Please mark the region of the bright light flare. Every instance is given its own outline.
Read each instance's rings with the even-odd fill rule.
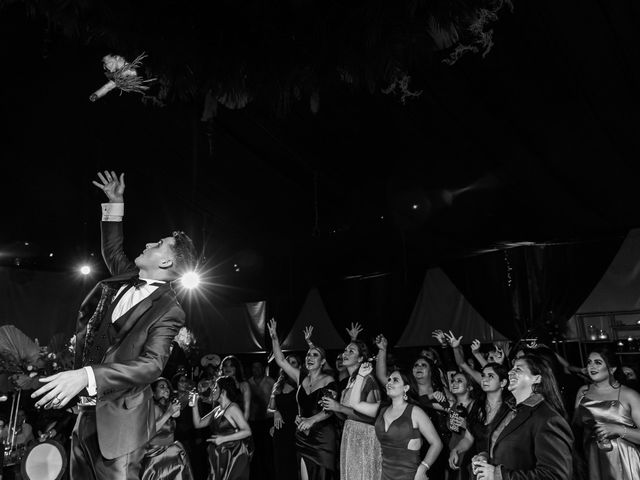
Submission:
[[[87,265],[83,265],[80,269],[80,273],[84,275],[89,275],[91,272],[91,268]]]
[[[198,287],[200,283],[200,275],[195,272],[188,272],[181,276],[181,282],[183,287],[190,290]]]

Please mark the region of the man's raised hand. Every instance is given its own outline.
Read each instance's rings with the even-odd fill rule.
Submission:
[[[91,181],[95,186],[103,191],[107,197],[110,203],[124,203],[124,197],[125,186],[124,177],[124,173],[121,174],[119,179],[114,170],[110,172],[105,170],[103,173],[99,172],[97,174],[100,181]]]

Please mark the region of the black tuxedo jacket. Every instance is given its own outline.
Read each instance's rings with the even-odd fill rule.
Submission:
[[[114,342],[106,351],[100,364],[91,366],[95,375],[97,390],[96,416],[99,447],[103,456],[109,460],[131,452],[147,443],[155,434],[155,416],[150,384],[160,376],[170,354],[170,344],[184,322],[185,314],[178,302],[174,291],[167,285],[159,295],[153,295],[134,306],[130,315],[117,334]],[[82,367],[83,351],[87,324],[100,300],[104,283],[114,283],[114,288],[139,273],[134,263],[126,257],[122,249],[123,235],[122,222],[102,222],[102,254],[112,277],[99,283],[84,300],[79,311],[76,338],[75,368]]]
[[[493,447],[490,463],[498,466],[496,480],[570,480],[572,476],[572,463],[573,437],[567,421],[539,396],[538,401],[529,401],[536,396],[529,398],[518,407],[517,414],[499,435]],[[501,419],[493,423],[493,429],[498,427],[505,415],[509,414],[510,408],[505,408]],[[491,445],[492,430],[489,437],[489,445]]]

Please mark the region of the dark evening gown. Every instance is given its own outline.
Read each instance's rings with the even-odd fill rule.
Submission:
[[[280,480],[297,480],[297,474],[295,439],[296,428],[295,419],[297,413],[296,392],[294,388],[292,391],[275,395],[275,402],[276,408],[281,414],[284,423],[280,429],[274,429],[273,442],[273,455],[276,477]]]
[[[627,426],[629,430],[637,428],[627,407],[618,400],[596,400],[588,399],[588,389],[580,400],[576,414],[579,424],[584,428],[583,447],[587,463],[588,476],[589,480],[623,480],[640,479],[640,447],[622,438],[611,438],[612,449],[608,451],[602,450],[597,447],[594,431],[595,426],[600,423],[607,423]]]
[[[210,471],[208,476],[208,480],[248,480],[250,473],[250,463],[253,453],[253,443],[251,437],[240,440],[226,442],[216,446],[214,443],[209,443],[207,449]],[[210,428],[211,434],[221,436],[230,435],[238,431],[223,414],[228,406],[223,411],[218,406],[210,415],[214,415]]]
[[[375,431],[382,450],[382,473],[381,480],[413,480],[420,462],[420,450],[411,450],[407,448],[411,439],[420,439],[421,435],[418,429],[413,427],[411,416],[413,406],[408,403],[403,413],[388,426],[388,430],[385,431],[385,425],[384,414],[389,407],[380,411],[375,424]]]
[[[170,418],[157,432],[146,447],[144,456],[141,462],[141,480],[192,480],[193,476],[188,455],[180,442],[174,440],[174,435],[176,423],[174,419]],[[162,408],[156,405],[156,415],[161,416],[164,412]]]
[[[333,416],[316,423],[307,432],[296,431],[295,439],[296,443],[297,465],[301,465],[299,460],[303,459],[308,473],[309,480],[330,480],[334,478],[336,455],[336,434]],[[331,389],[337,392],[337,385],[335,381],[324,387],[307,394],[300,381],[297,394],[297,401],[300,416],[305,418],[312,417],[322,410],[319,401],[326,389]]]

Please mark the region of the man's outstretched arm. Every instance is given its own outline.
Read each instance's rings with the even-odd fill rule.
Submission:
[[[101,241],[103,258],[111,274],[116,275],[135,269],[135,264],[128,259],[123,250],[123,226],[122,221],[124,214],[124,193],[125,189],[124,172],[118,177],[115,172],[104,171],[104,173],[98,172],[99,181],[92,182],[95,186],[103,191],[107,197],[109,203],[102,203]]]

